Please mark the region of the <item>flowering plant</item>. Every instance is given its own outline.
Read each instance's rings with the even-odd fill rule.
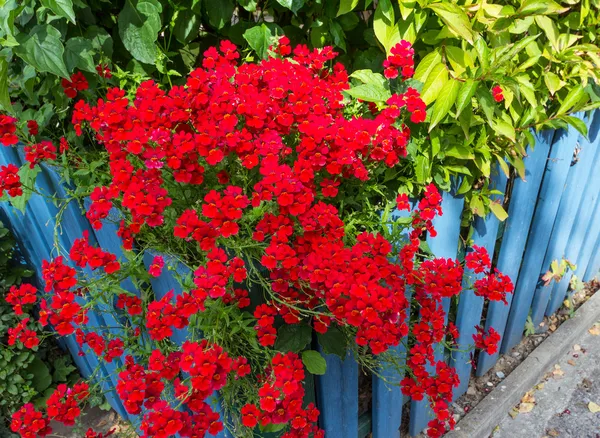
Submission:
[[[38,168],[42,162],[63,162],[60,173],[78,186],[61,204],[91,199],[85,214],[97,233],[118,213],[118,232],[125,255],[121,258],[96,244],[88,232],[75,241],[67,255],[56,245],[57,256],[44,262],[41,320],[62,336],[74,335],[83,350],[119,367],[117,391],[128,413],[142,416],[140,427],[144,437],[201,437],[228,428],[236,436],[252,436],[252,430],[282,431],[284,437],[324,436],[317,424],[319,412],[313,403],[306,403],[304,381],[311,374],[323,374],[327,365],[320,352],[307,348],[315,331],[323,352],[332,353],[340,343],[360,362],[376,373],[392,347],[407,344],[405,366],[395,357],[388,360],[406,375],[400,384],[402,392],[417,401],[427,397],[436,415],[429,428],[429,436],[438,436],[454,424],[448,410],[458,378],[452,368],[434,357],[436,343],[454,344],[457,328],[447,324],[442,299],[458,296],[464,288],[463,276],[478,274],[472,288],[475,294],[490,300],[503,300],[513,289],[509,278],[492,269],[489,254],[477,247],[462,262],[429,256],[420,252],[422,238],[435,235],[434,218],[442,214],[440,193],[433,184],[427,185],[413,209],[406,188],[398,183],[414,124],[424,121],[426,108],[417,91],[404,81],[413,74],[413,51],[409,42],[399,42],[385,62],[385,76],[370,73],[369,80],[381,81],[392,95],[380,106],[352,98],[356,91],[331,47],[311,50],[304,46],[291,47],[285,36],[269,49],[269,56],[258,63],[240,63],[236,46],[226,41],[205,51],[202,67],[191,72],[185,84],[165,90],[149,80],[133,91],[109,86],[104,96],[94,101],[77,100],[71,115],[75,134],[90,140],[80,146],[44,141],[31,131],[24,137],[27,167]],[[88,388],[79,386],[69,391],[59,388],[53,398],[58,406],[37,412],[29,404],[15,414],[12,428],[23,436],[45,435],[49,419],[71,424],[76,403],[85,398]],[[181,292],[158,296],[148,283],[180,267],[190,274],[180,276]],[[118,329],[104,332],[88,324],[90,310],[114,312]],[[21,186],[13,168],[0,181],[9,196],[26,196],[33,187]],[[491,351],[497,336],[480,332],[473,338],[477,347]],[[87,89],[79,76],[63,86],[71,94]],[[218,390],[225,414],[219,417],[209,399]],[[12,136],[14,121],[6,118],[2,129]],[[388,214],[393,209],[407,212],[408,220]],[[186,341],[179,345],[174,339],[183,330]],[[144,254],[152,255],[147,267],[142,262]],[[92,161],[93,172],[83,172]]]

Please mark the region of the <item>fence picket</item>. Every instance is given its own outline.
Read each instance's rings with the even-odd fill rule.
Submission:
[[[587,180],[585,186],[581,188],[579,207],[565,214],[574,218],[574,223],[568,238],[564,253],[564,257],[568,260],[576,264],[580,262],[579,254],[582,248],[585,238],[590,236],[586,234],[587,226],[593,219],[592,213],[600,190],[600,172],[592,171]],[[562,303],[566,294],[573,273],[570,269],[561,279],[558,283],[553,284],[550,300],[546,309],[546,315],[550,315],[556,312]],[[590,141],[583,143],[595,154],[589,154],[587,159],[591,162],[591,169],[597,169],[600,165],[600,135],[597,135],[600,128],[600,112],[596,112],[590,129],[590,133],[596,132],[595,138],[590,135]],[[585,159],[581,158],[579,164]],[[594,157],[590,159],[590,155],[594,155]],[[562,216],[561,221],[566,220]]]
[[[579,153],[579,161],[570,167],[564,191],[561,198],[556,218],[539,276],[541,277],[550,267],[551,262],[556,260],[560,261],[565,253],[566,248],[569,241],[569,236],[575,224],[579,206],[597,155],[596,143],[580,136],[579,143],[581,149]],[[543,319],[547,307],[553,294],[554,282],[545,287],[540,281],[535,291],[531,313],[532,320],[535,327],[539,326]],[[585,124],[600,125],[600,112],[597,112],[593,120],[584,117]]]
[[[320,412],[319,422],[327,437],[336,437],[353,438],[358,437],[358,365],[350,351],[343,361],[337,355],[323,354],[327,365],[327,372],[323,375],[317,377],[317,399]]]
[[[433,254],[437,257],[456,258],[460,233],[460,227],[461,217],[464,205],[464,198],[456,194],[456,181],[452,192],[442,192],[442,210],[444,215],[434,218],[434,226],[438,234],[435,238],[428,237],[428,244]],[[410,414],[409,433],[414,436],[422,431],[433,416],[427,399],[420,401],[411,401]],[[436,361],[443,360],[445,352],[442,347],[438,345],[435,357]],[[443,302],[444,310],[447,316],[450,300],[446,298]],[[430,372],[435,370],[430,368]]]
[[[497,262],[497,268],[511,278],[516,283],[520,265],[530,228],[538,195],[551,145],[554,137],[554,131],[546,131],[535,135],[536,143],[535,147],[528,150],[528,155],[524,159],[526,171],[525,180],[519,178],[515,180],[510,197],[508,212]],[[503,338],[513,296],[512,294],[507,297],[508,306],[501,302],[490,302],[486,317],[486,331],[493,327]],[[481,376],[486,372],[497,362],[499,352],[492,355],[482,351],[478,356],[477,376]]]
[[[571,127],[567,130],[561,130],[556,133],[544,174],[542,185],[539,195],[520,271],[515,287],[515,291],[501,348],[502,354],[508,351],[521,340],[541,268],[556,215],[570,166],[575,143],[579,135],[575,129]]]
[[[459,332],[458,345],[458,351],[451,353],[450,364],[455,368],[461,384],[453,390],[455,400],[467,391],[472,368],[471,353],[468,349],[473,343],[473,336],[476,332],[476,326],[480,325],[484,301],[483,297],[476,296],[472,290],[465,290],[477,279],[483,277],[483,273],[477,274],[465,268],[463,283],[463,291],[459,298],[456,323]],[[494,214],[490,213],[485,219],[478,217],[474,220],[473,226],[474,230],[472,238],[473,244],[485,248],[489,254],[493,254],[498,233],[499,221]],[[492,176],[490,187],[503,192],[506,188],[507,178],[501,170],[497,169],[497,173]],[[494,201],[502,202],[503,196],[495,195]]]

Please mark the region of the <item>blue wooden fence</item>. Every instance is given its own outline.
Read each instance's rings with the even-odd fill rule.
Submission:
[[[587,139],[573,129],[541,132],[535,135],[536,143],[525,158],[526,178],[512,180],[507,191],[508,219],[501,225],[493,215],[473,222],[473,243],[497,254],[496,267],[514,280],[515,292],[507,304],[493,302],[485,310],[482,299],[469,292],[460,295],[455,320],[461,334],[458,343],[462,348],[470,344],[475,325],[491,326],[502,335],[501,353],[506,353],[521,340],[528,315],[537,326],[543,317],[556,311],[566,296],[573,273],[569,272],[560,282],[544,286],[539,280],[552,261],[564,258],[577,265],[574,275],[586,281],[594,277],[600,268],[600,171],[600,110],[589,116],[579,115],[590,128]],[[426,402],[406,403],[399,390],[374,375],[371,396],[372,415],[359,416],[359,366],[350,354],[344,360],[326,354],[327,374],[316,379],[316,400],[321,413],[320,422],[328,438],[362,438],[371,431],[374,438],[398,437],[406,409],[410,411],[408,429],[411,435],[416,435],[425,428],[431,414]],[[35,194],[28,204],[24,215],[3,202],[1,217],[14,232],[26,256],[41,278],[41,261],[66,252],[85,229],[105,249],[122,257],[121,242],[116,235],[115,216],[99,232],[92,229],[79,208],[73,203],[65,210],[61,227],[55,228],[56,207],[43,194],[64,196],[65,191],[54,169],[44,165],[35,185],[42,195]],[[432,252],[439,257],[457,257],[459,252],[460,224],[465,200],[454,191],[443,194],[443,216],[434,219],[438,235],[427,240]],[[115,391],[115,372],[123,362],[122,357],[111,364],[100,361],[92,354],[79,355],[79,347],[70,335],[62,341],[84,376],[98,376],[110,403],[119,414],[139,425],[139,418],[128,417]],[[438,359],[447,361],[456,368],[461,382],[453,395],[458,398],[466,391],[471,373],[482,375],[495,364],[499,354],[478,353],[475,370],[468,353],[448,352],[440,345],[435,351]],[[186,275],[185,268],[173,262],[172,269],[151,283],[156,295],[160,297],[171,290],[182,293],[176,274]],[[89,329],[115,327],[120,315],[114,311],[113,303],[105,303],[100,311],[90,315]],[[22,152],[14,148],[1,147],[0,164],[23,164]],[[507,186],[507,179],[496,169],[491,185],[502,192]],[[383,369],[379,371],[387,382],[399,382],[402,376],[395,371]],[[180,344],[186,338],[186,330],[174,332],[172,340]],[[134,285],[128,279],[120,286],[135,294]],[[465,282],[475,278],[475,274],[465,271]],[[153,255],[147,254],[144,261],[148,264]],[[451,307],[448,299],[444,304],[446,311]],[[220,409],[215,396],[214,408]],[[403,353],[405,346],[400,346],[398,352]]]

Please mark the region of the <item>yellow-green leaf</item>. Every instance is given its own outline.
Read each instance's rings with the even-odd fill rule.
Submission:
[[[428,105],[436,100],[441,91],[448,81],[448,72],[445,66],[441,63],[434,66],[427,79],[424,85],[421,93],[421,97],[424,102]]]
[[[454,46],[446,46],[445,49],[446,56],[456,74],[459,75],[466,71],[467,67],[473,67],[473,60],[470,54],[458,47]]]
[[[492,201],[489,205],[491,211],[500,221],[504,221],[508,216],[507,212],[506,212],[501,204],[493,202]]]
[[[497,120],[493,125],[494,130],[501,135],[510,139],[515,142],[515,130],[513,126],[506,122],[502,120]]]
[[[432,109],[429,131],[430,131],[438,124],[439,124],[448,113],[450,109],[455,103],[461,83],[454,79],[450,79],[442,89]]]
[[[373,29],[375,35],[386,51],[389,54],[391,48],[401,41],[400,30],[397,24],[394,15],[394,9],[391,4],[390,0],[379,1],[373,20]]]
[[[438,3],[434,3],[427,6],[435,12],[449,28],[454,33],[472,44],[475,36],[468,17],[461,7],[453,3],[447,2],[442,2]]]
[[[585,89],[580,85],[578,85],[572,89],[571,89],[563,101],[557,112],[557,115],[561,115],[566,113],[574,107],[585,94]]]
[[[354,10],[358,4],[360,0],[341,0],[339,8],[336,16],[339,16],[345,14]]]
[[[419,63],[416,69],[413,77],[414,79],[424,83],[433,69],[436,65],[441,64],[442,58],[441,54],[438,50],[434,50],[425,56]]]
[[[456,102],[456,117],[458,117],[467,106],[471,104],[471,100],[475,93],[479,84],[480,83],[471,79],[468,79],[462,84],[457,97]]]
[[[13,109],[11,103],[8,88],[8,63],[4,57],[0,57],[0,108],[6,112],[13,113]]]

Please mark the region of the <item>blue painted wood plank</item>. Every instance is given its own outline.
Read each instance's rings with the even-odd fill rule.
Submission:
[[[535,134],[536,144],[534,148],[529,148],[528,153],[524,160],[526,172],[525,180],[518,178],[514,182],[508,209],[508,217],[504,226],[504,230],[497,262],[497,268],[512,279],[515,284],[530,228],[538,195],[551,145],[553,141],[554,131],[546,131],[541,133]],[[486,331],[492,327],[503,337],[513,296],[512,294],[507,297],[508,305],[501,302],[490,302],[486,317]],[[487,372],[497,361],[499,352],[492,355],[480,351],[476,372],[476,376],[480,376]]]
[[[586,238],[584,240],[580,253],[579,252],[577,267],[574,274],[580,279],[585,281],[585,275],[589,266],[590,266],[594,252],[595,246],[600,236],[600,196],[596,198],[596,203],[591,218],[588,222],[588,226],[585,234]]]
[[[564,191],[561,198],[559,207],[547,250],[543,262],[539,277],[549,270],[552,261],[556,260],[560,261],[563,257],[569,240],[569,236],[573,228],[581,200],[596,159],[597,155],[596,141],[589,141],[580,135],[576,146],[580,148],[579,161],[570,167]],[[538,327],[544,317],[555,283],[544,286],[542,282],[538,282],[533,301],[531,315],[534,326]],[[584,117],[584,122],[589,125],[596,126],[600,125],[600,111],[592,121],[589,117]],[[554,296],[551,301],[555,301]]]
[[[459,337],[457,341],[459,351],[451,353],[450,364],[455,368],[460,381],[459,386],[454,388],[453,392],[455,400],[467,391],[468,385],[473,365],[471,361],[472,354],[468,348],[473,345],[473,336],[476,332],[476,326],[480,326],[484,301],[483,297],[476,296],[472,290],[466,290],[478,279],[483,277],[485,273],[477,274],[465,268],[465,273],[463,281],[463,291],[460,296],[457,312],[456,323],[459,333]],[[500,221],[491,212],[486,218],[476,217],[473,224],[473,244],[485,248],[491,257],[494,253]],[[507,179],[504,173],[498,168],[492,177],[490,187],[502,192],[506,190]],[[496,202],[502,203],[504,195],[494,195],[492,199]]]
[[[575,218],[573,226],[567,240],[567,242],[564,252],[564,258],[576,264],[580,262],[579,255],[585,239],[589,237],[587,233],[588,225],[593,218],[592,215],[594,207],[600,191],[600,174],[597,170],[600,166],[600,135],[597,135],[600,127],[600,111],[595,111],[590,133],[595,132],[597,137],[590,136],[590,142],[582,142],[582,148],[587,147],[590,151],[594,150],[595,154],[593,158],[588,155],[586,159],[592,161],[591,166],[592,171],[589,175],[583,188],[581,188],[580,201],[578,207],[572,211],[568,211],[564,214],[569,215]],[[573,272],[569,270],[559,282],[553,284],[550,300],[546,309],[546,315],[550,315],[556,312],[561,305],[568,289]],[[574,167],[583,162],[586,158],[582,157]],[[562,216],[561,221],[566,220]]]
[[[435,218],[433,223],[438,235],[434,238],[428,237],[427,241],[432,252],[436,257],[453,258],[457,257],[461,218],[462,213],[464,206],[464,197],[456,195],[457,182],[454,182],[452,192],[442,192],[442,209],[443,215]],[[429,406],[429,402],[426,399],[421,401],[411,401],[409,431],[412,436],[416,435],[426,428],[428,422],[435,417]],[[444,356],[444,352],[442,346],[437,346],[435,357],[436,361],[443,360]],[[443,307],[446,314],[446,319],[450,303],[450,299],[443,299]],[[429,365],[429,371],[434,373],[435,369]]]
[[[600,236],[596,241],[593,251],[592,250],[592,255],[584,276],[584,281],[589,281],[593,279],[598,277],[600,273]]]
[[[522,264],[516,284],[515,291],[500,352],[504,353],[508,351],[521,340],[524,328],[532,302],[535,289],[539,276],[560,201],[570,166],[576,141],[579,135],[574,128],[569,127],[569,129],[556,132],[545,172],[524,255]]]
[[[320,412],[319,422],[327,437],[358,438],[358,366],[351,352],[348,352],[346,357],[343,361],[336,355],[323,354],[327,364],[327,372],[321,376],[317,376],[317,399]]]

